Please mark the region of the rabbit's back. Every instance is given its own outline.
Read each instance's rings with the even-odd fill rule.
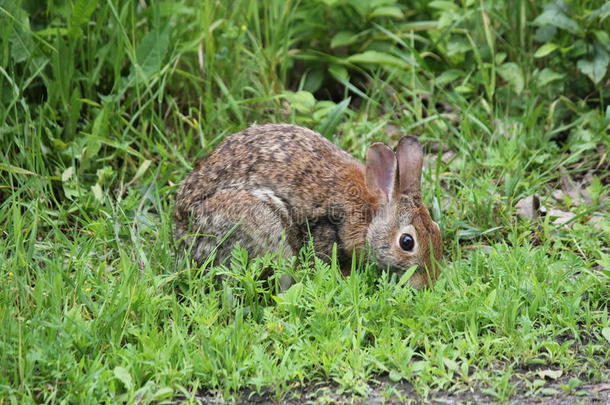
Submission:
[[[228,189],[247,189],[259,195],[277,199],[296,207],[317,209],[327,201],[341,199],[341,193],[352,177],[363,176],[363,167],[358,161],[329,141],[313,131],[299,126],[284,124],[267,124],[254,126],[227,137],[210,155],[199,162],[194,170],[187,178],[178,194],[178,203],[184,207],[204,200],[219,190]]]
[[[181,186],[176,199],[176,236],[181,238],[193,233],[212,234],[216,239],[205,236],[195,237],[194,256],[200,260],[216,248],[214,240],[230,233],[224,243],[227,247],[220,255],[228,256],[233,245],[239,243],[256,254],[281,248],[281,238],[286,238],[288,249],[285,254],[292,255],[312,236],[318,252],[330,254],[333,243],[338,243],[341,249],[347,222],[352,220],[365,225],[369,211],[368,196],[364,184],[364,167],[354,158],[320,135],[306,128],[284,124],[269,124],[251,127],[228,137],[208,156],[200,161]],[[241,231],[231,233],[238,222]]]

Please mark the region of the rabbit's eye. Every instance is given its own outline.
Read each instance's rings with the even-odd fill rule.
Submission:
[[[404,234],[400,235],[399,242],[400,248],[406,251],[412,251],[414,247],[415,243],[414,238],[409,234]]]

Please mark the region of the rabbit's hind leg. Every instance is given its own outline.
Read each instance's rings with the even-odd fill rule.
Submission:
[[[199,263],[203,263],[210,254],[215,253],[217,263],[222,262],[231,256],[231,252],[237,243],[248,251],[250,255],[257,256],[269,252],[281,252],[284,257],[294,256],[294,251],[285,238],[286,227],[289,223],[288,213],[280,199],[274,198],[271,192],[265,189],[245,190],[238,190],[230,189],[217,192],[210,198],[206,199],[204,203],[193,207],[191,219],[191,230],[197,232],[189,237],[192,247],[191,254]]]

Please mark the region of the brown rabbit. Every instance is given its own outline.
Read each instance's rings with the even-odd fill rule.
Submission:
[[[214,252],[218,262],[226,259],[237,242],[255,256],[268,252],[280,252],[287,257],[294,255],[312,236],[317,254],[330,255],[335,242],[342,267],[348,268],[354,249],[361,250],[368,244],[381,268],[387,268],[400,274],[415,265],[419,267],[410,280],[411,285],[417,288],[432,284],[438,276],[442,250],[440,230],[423,204],[420,191],[423,151],[416,138],[407,135],[400,140],[395,153],[383,143],[372,144],[367,153],[365,166],[320,135],[306,128],[285,124],[254,125],[227,138],[208,156],[201,160],[184,181],[178,192],[175,207],[176,237],[190,244],[194,258],[201,263]]]

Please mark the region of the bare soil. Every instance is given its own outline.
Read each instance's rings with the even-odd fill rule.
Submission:
[[[320,383],[294,387],[290,393],[281,398],[274,397],[271,391],[260,393],[249,391],[243,392],[235,401],[241,404],[254,404],[258,405],[269,404],[295,405],[300,404],[463,404],[467,403],[478,404],[495,404],[499,403],[516,404],[569,405],[573,404],[610,405],[610,378],[605,382],[590,384],[585,384],[571,390],[567,389],[568,380],[572,377],[566,376],[554,381],[549,381],[541,388],[534,390],[529,390],[515,378],[516,391],[509,400],[496,397],[485,392],[483,387],[474,387],[470,389],[453,391],[451,390],[437,391],[424,398],[418,395],[409,382],[392,382],[385,376],[370,384],[368,395],[362,396],[344,392],[335,384],[328,384]],[[209,393],[203,393],[196,398],[203,404],[225,403],[220,396]]]

